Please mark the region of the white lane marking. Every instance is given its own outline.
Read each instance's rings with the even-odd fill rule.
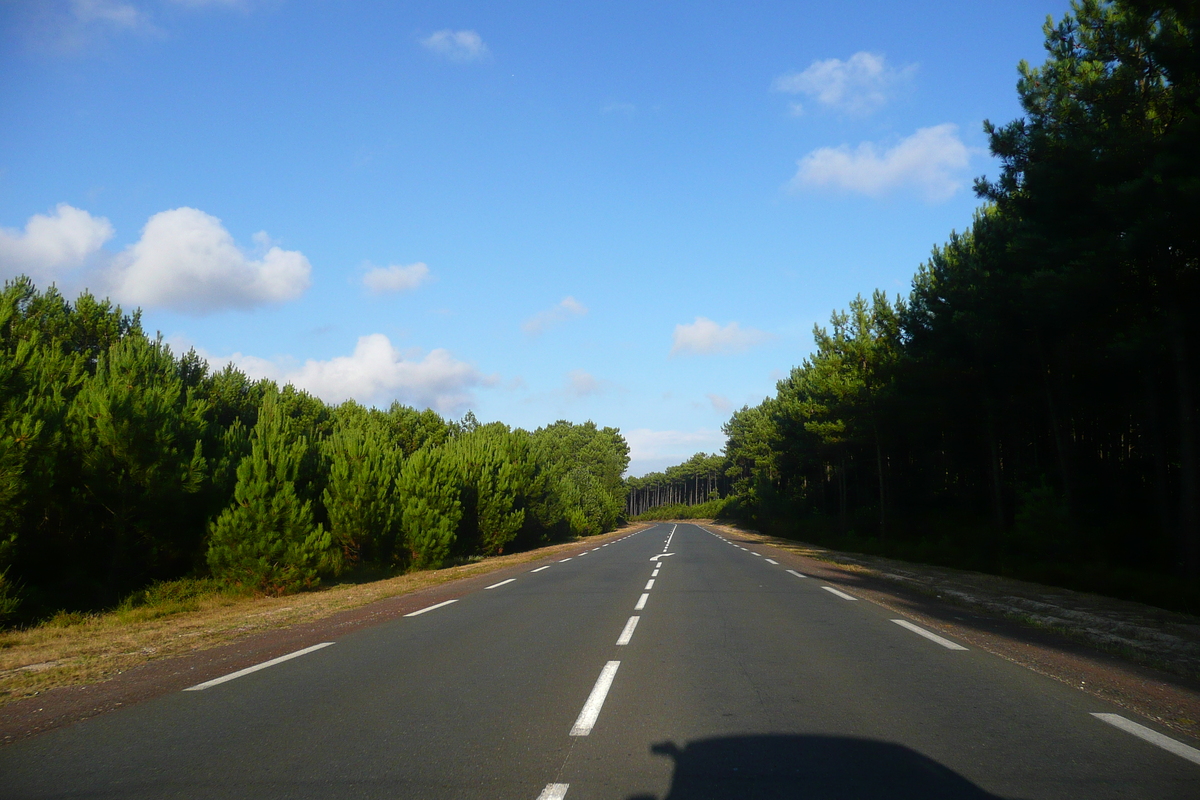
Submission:
[[[772,559],[766,557],[765,562],[774,565],[778,565],[778,562]]]
[[[821,588],[845,600],[857,600],[858,598],[842,592],[835,588],[830,586],[822,586]]]
[[[490,589],[498,588],[499,587],[515,581],[515,578],[511,578],[489,586],[485,587],[485,590]]]
[[[435,604],[404,615],[406,617],[414,617],[439,608],[449,605],[458,601],[457,599],[454,599]]]
[[[536,573],[550,568],[551,565],[547,565],[531,570],[531,573]]]
[[[593,548],[591,552],[594,552],[600,549],[598,546],[597,548]]]
[[[250,667],[184,689],[184,691],[200,691],[275,665],[332,645],[334,642],[326,642],[308,647]]]
[[[786,572],[800,578],[805,578],[807,576],[798,572],[790,569]]]
[[[656,567],[654,571],[652,573],[652,577],[656,577],[658,576],[660,567]]]
[[[759,557],[762,557],[761,554],[760,554],[756,552],[750,551],[752,555]]]
[[[657,561],[661,558],[671,556],[675,553],[663,553],[658,555],[657,555],[650,558],[651,561]]]
[[[643,610],[647,601],[649,596],[648,593],[642,593],[635,607],[635,610],[639,611]]]
[[[608,661],[603,669],[575,723],[570,732],[570,736],[585,736],[589,735],[594,726],[620,664],[620,661]]]
[[[652,577],[647,583],[645,587],[644,586],[644,591],[649,591],[652,589],[655,582],[655,579]]]
[[[1125,718],[1117,714],[1092,712],[1091,715],[1109,724],[1159,747],[1196,764],[1200,765],[1200,750],[1187,745]]]
[[[572,557],[568,557],[559,561],[559,563],[564,563],[568,561],[572,560]]]
[[[536,800],[564,800],[569,784],[561,783],[553,783],[546,786]]]
[[[641,617],[635,615],[630,617],[622,631],[616,643],[619,646],[628,645]]]
[[[581,557],[585,556],[589,554],[589,551],[585,551],[579,554],[575,557]]]
[[[969,648],[967,648],[918,626],[906,620],[898,619],[893,619],[891,621],[948,649],[955,650],[965,651]]]

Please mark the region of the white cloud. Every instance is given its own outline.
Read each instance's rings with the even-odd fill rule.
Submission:
[[[777,91],[810,96],[823,105],[846,113],[859,115],[871,113],[885,104],[901,86],[909,81],[916,70],[916,64],[899,69],[886,64],[884,55],[858,51],[846,61],[831,59],[814,62],[802,72],[785,74],[775,79],[772,87]],[[793,114],[798,113],[799,107],[793,105]]]
[[[692,324],[680,324],[675,327],[670,355],[691,353],[696,354],[713,354],[741,352],[772,338],[769,333],[751,328],[743,328],[735,321],[723,327],[711,320],[704,317],[697,317]]]
[[[418,262],[408,265],[393,265],[386,267],[373,267],[363,276],[363,283],[372,293],[379,294],[408,291],[416,288],[429,279],[429,269],[425,263]]]
[[[92,216],[86,211],[75,208],[65,203],[59,203],[52,215],[33,214],[27,221],[24,230],[0,229],[0,278],[10,278],[23,273],[39,282],[49,282],[59,279],[68,271],[83,266],[114,234],[114,229],[106,218]]]
[[[447,28],[436,32],[427,38],[422,40],[421,44],[429,50],[453,61],[465,63],[484,59],[489,55],[489,51],[479,34],[472,30],[453,31]]]
[[[574,317],[586,315],[589,310],[570,295],[551,308],[540,312],[523,323],[521,327],[524,332],[531,335],[536,335],[551,327]]]
[[[311,264],[302,253],[271,246],[266,233],[256,234],[255,241],[263,251],[257,260],[240,249],[218,219],[197,209],[183,207],[154,214],[143,229],[141,239],[118,257],[112,271],[113,295],[123,302],[155,307],[165,307],[188,313],[202,314],[228,308],[244,308],[296,299],[310,284]]]
[[[948,123],[919,130],[885,150],[870,142],[862,143],[852,150],[847,144],[836,148],[821,148],[810,153],[798,162],[798,171],[791,183],[793,188],[812,187],[830,187],[876,197],[910,186],[932,202],[948,199],[961,187],[962,181],[956,176],[969,165],[970,151],[957,135],[957,126]]]
[[[630,474],[640,475],[680,463],[698,452],[722,452],[727,439],[720,429],[701,429],[693,431],[657,430],[642,428],[621,432],[630,448]]]
[[[728,413],[732,408],[732,404],[729,399],[719,394],[710,393],[706,395],[714,411],[722,413]]]
[[[605,382],[599,380],[584,370],[577,369],[572,371],[567,375],[566,390],[567,396],[573,398],[581,398],[602,394],[606,390]]]
[[[330,403],[339,403],[351,398],[365,404],[385,405],[394,400],[420,408],[428,407],[449,414],[458,414],[473,402],[473,389],[493,385],[498,380],[493,376],[485,376],[470,364],[455,359],[446,349],[436,349],[421,357],[416,353],[405,354],[393,347],[387,336],[376,333],[359,338],[352,354],[322,361],[310,359],[301,364],[290,358],[266,359],[238,353],[223,359],[206,356],[214,367],[231,361],[250,377],[271,379],[281,384],[290,383]]]

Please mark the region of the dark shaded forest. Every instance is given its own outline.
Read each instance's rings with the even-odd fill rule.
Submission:
[[[725,426],[723,509],[767,531],[848,548],[1021,576],[1200,612],[1200,470],[1197,435],[1200,319],[1195,307],[1200,280],[1200,5],[1195,2],[1087,1],[1045,27],[1047,59],[1040,67],[1020,63],[1017,89],[1025,116],[1002,126],[984,123],[1001,174],[975,183],[982,205],[965,231],[953,233],[917,271],[909,297],[858,297],[815,332],[815,349],[762,404],[737,411]],[[631,489],[669,481],[670,471],[631,483]]]

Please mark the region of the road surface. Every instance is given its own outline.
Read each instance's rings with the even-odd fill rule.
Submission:
[[[192,688],[0,748],[0,798],[466,798],[670,800],[769,798],[1161,798],[1200,798],[1200,752],[1127,713],[1002,659],[960,644],[700,526],[666,523],[525,572],[460,598]]]

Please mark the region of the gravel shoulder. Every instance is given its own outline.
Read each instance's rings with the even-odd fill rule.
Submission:
[[[992,653],[1149,719],[1200,743],[1200,618],[1136,603],[985,574],[841,552],[706,521],[704,525],[742,542],[773,549],[798,571],[827,582],[897,612],[960,641]]]

